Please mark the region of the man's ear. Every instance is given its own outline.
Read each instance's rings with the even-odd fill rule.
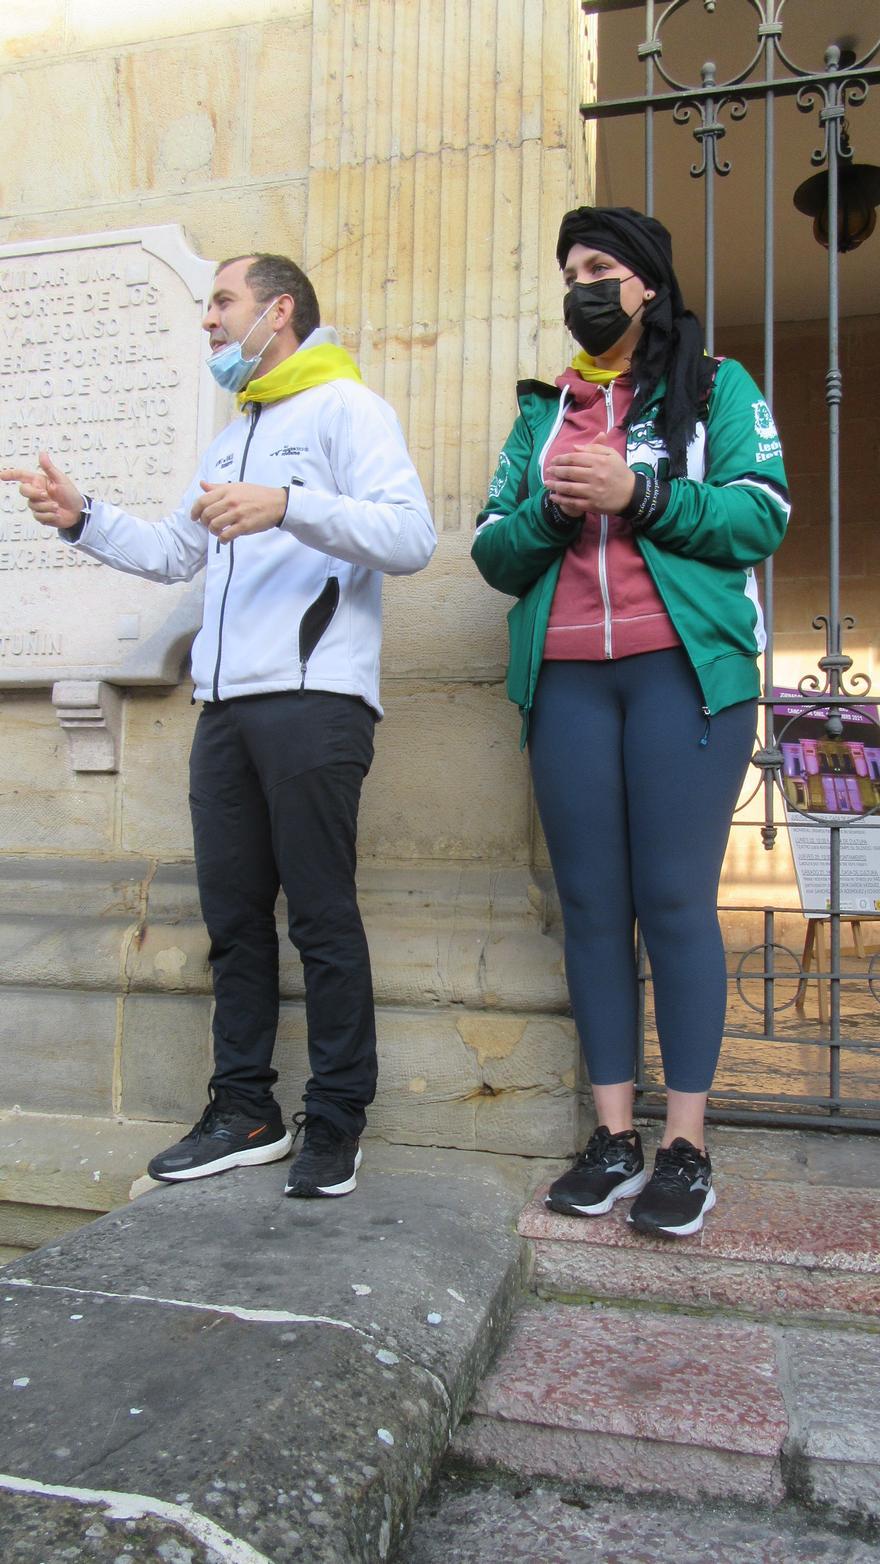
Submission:
[[[295,303],[291,295],[283,294],[276,300],[274,325],[279,329],[291,325],[295,307]]]

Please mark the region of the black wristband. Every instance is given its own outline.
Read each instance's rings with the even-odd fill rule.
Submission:
[[[550,498],[549,494],[547,490],[542,493],[541,506],[542,517],[549,526],[557,531],[568,532],[583,521],[583,516],[571,517],[562,512]]]
[[[621,518],[629,522],[636,528],[645,528],[662,515],[668,505],[671,491],[668,483],[653,476],[636,471],[633,494],[629,503],[620,513]]]

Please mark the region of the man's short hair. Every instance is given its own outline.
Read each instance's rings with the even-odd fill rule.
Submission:
[[[288,295],[294,299],[294,309],[291,325],[300,343],[320,324],[320,312],[316,293],[307,275],[290,258],[270,253],[255,253],[244,278],[258,302],[265,303],[278,296]],[[217,272],[234,263],[252,258],[246,254],[228,258],[218,263]]]

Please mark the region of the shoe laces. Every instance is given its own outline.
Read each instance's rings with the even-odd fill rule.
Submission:
[[[335,1149],[342,1137],[329,1120],[319,1115],[301,1112],[293,1116],[292,1123],[295,1129],[293,1140],[294,1146],[301,1133],[303,1134],[303,1150],[322,1151]]]
[[[622,1132],[612,1135],[606,1126],[600,1124],[592,1134],[583,1152],[575,1159],[574,1168],[578,1170],[602,1166],[608,1160],[613,1149],[635,1150],[634,1131]]]
[[[696,1147],[682,1138],[676,1138],[670,1147],[657,1149],[653,1179],[655,1183],[677,1188],[682,1178],[690,1186],[700,1173],[704,1171],[705,1158]]]
[[[210,1099],[200,1118],[192,1128],[189,1136],[198,1138],[204,1135],[209,1136],[219,1124],[228,1123],[235,1117],[235,1110],[229,1102],[209,1088]]]
[[[199,1138],[204,1135],[209,1136],[213,1131],[218,1123],[229,1120],[232,1116],[230,1111],[211,1101],[204,1110],[199,1120],[193,1125],[188,1138]]]

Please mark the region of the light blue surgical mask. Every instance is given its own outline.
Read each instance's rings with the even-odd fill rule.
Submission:
[[[244,357],[242,350],[249,336],[278,300],[271,300],[241,341],[234,341],[223,346],[210,356],[207,361],[210,372],[222,389],[234,393],[240,390],[252,376],[253,372],[276,333],[272,334],[261,350],[253,357]]]

